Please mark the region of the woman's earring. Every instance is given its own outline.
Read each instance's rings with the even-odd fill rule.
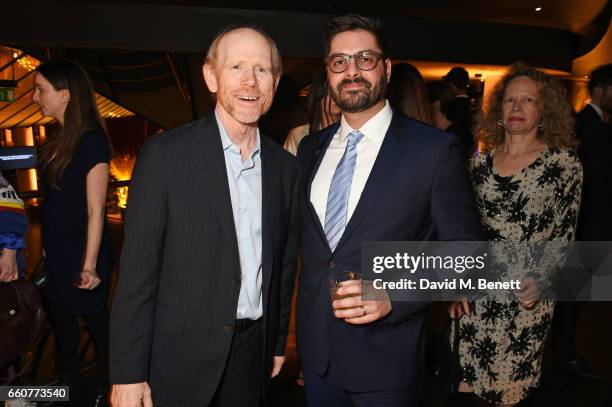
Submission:
[[[501,119],[496,122],[498,123],[496,123],[499,128],[503,128],[504,126],[504,124],[502,120]]]
[[[542,121],[539,122],[537,127],[538,131],[542,131],[544,129],[544,125]]]

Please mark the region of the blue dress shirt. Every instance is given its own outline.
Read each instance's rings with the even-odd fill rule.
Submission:
[[[238,244],[241,269],[241,283],[236,319],[258,319],[263,315],[262,301],[262,172],[260,148],[260,135],[257,129],[257,136],[256,147],[247,160],[242,160],[240,147],[233,143],[216,114],[217,123],[220,131],[227,173],[233,216]]]

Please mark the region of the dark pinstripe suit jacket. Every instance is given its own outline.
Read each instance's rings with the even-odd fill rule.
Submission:
[[[111,319],[111,383],[130,383],[150,381],[155,405],[177,407],[207,406],[214,394],[222,374],[232,339],[231,325],[236,316],[241,270],[225,164],[218,126],[213,114],[201,120],[151,138],[141,149],[131,184],[118,286],[114,298]],[[293,157],[267,138],[261,137],[262,174],[262,229],[263,237],[262,256],[264,327],[265,377],[269,376],[273,355],[284,355],[293,287],[297,242],[297,223],[298,167]]]

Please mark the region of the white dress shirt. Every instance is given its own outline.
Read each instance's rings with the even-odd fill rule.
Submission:
[[[348,207],[346,219],[347,224],[358,203],[391,122],[393,112],[386,100],[385,107],[364,124],[360,129],[352,129],[342,115],[340,127],[330,143],[327,149],[312,183],[310,197],[312,203],[322,225],[324,228],[328,195],[333,175],[343,155],[347,145],[348,135],[354,130],[359,130],[364,136],[357,145],[357,153],[356,164],[349,196]]]

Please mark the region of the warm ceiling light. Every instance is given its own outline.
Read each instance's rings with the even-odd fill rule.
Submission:
[[[538,12],[542,11],[542,7],[537,7],[534,9],[537,13]]]
[[[585,75],[584,78],[587,79],[590,77],[587,75]]]

